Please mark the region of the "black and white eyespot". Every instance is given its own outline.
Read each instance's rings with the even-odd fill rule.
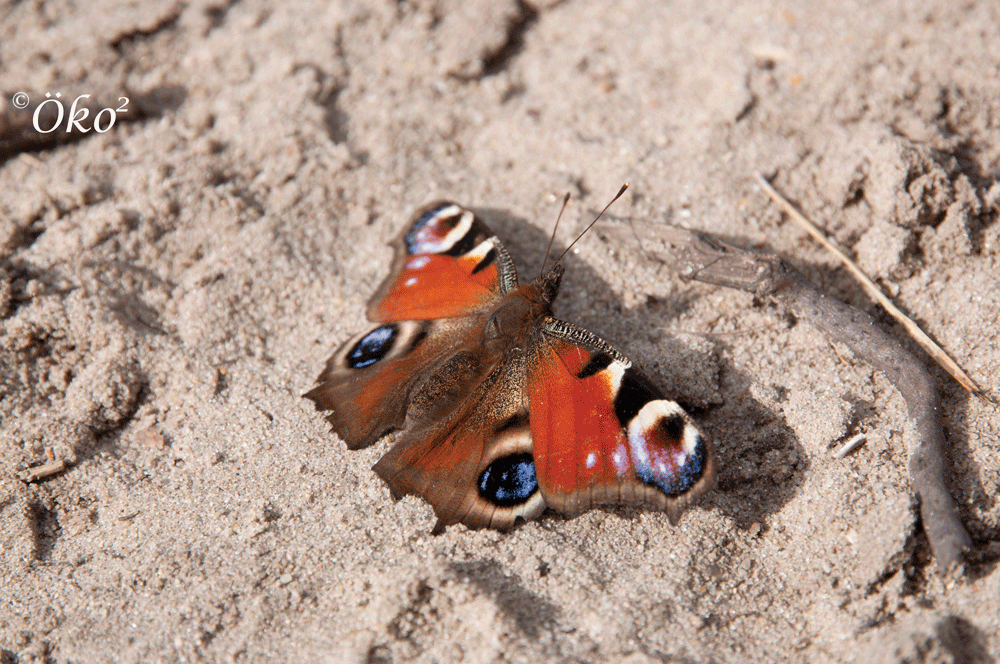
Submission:
[[[428,323],[423,321],[401,321],[381,325],[367,332],[361,334],[344,344],[339,361],[340,365],[353,370],[363,369],[390,358],[402,356],[417,346],[426,337]]]
[[[476,246],[477,235],[474,225],[475,218],[472,212],[452,203],[445,203],[427,210],[415,223],[405,237],[405,243],[410,254],[439,254],[462,255]]]

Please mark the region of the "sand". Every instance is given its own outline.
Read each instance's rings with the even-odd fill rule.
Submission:
[[[7,147],[0,166],[0,662],[360,661],[365,662],[993,662],[1000,659],[1000,412],[937,369],[951,459],[948,482],[975,542],[975,562],[958,581],[941,575],[932,558],[909,481],[906,405],[882,374],[769,301],[684,280],[631,245],[588,234],[569,257],[556,313],[611,340],[692,412],[718,450],[719,484],[673,528],[664,514],[637,508],[600,508],[571,519],[552,513],[506,534],[453,527],[434,537],[432,509],[414,497],[395,502],[371,468],[388,443],[351,453],[303,397],[338,344],[366,327],[364,304],[388,271],[392,240],[417,206],[445,197],[476,209],[504,240],[523,276],[537,274],[563,193],[573,194],[555,241],[564,248],[626,180],[632,187],[610,212],[611,223],[664,222],[711,231],[745,246],[778,251],[831,293],[871,313],[903,337],[838,264],[781,213],[754,179],[761,172],[821,226],[991,394],[1000,395],[1000,9],[995,2],[573,2],[97,2],[0,5],[0,90],[8,113],[19,91],[38,104],[47,92],[117,108],[127,96],[129,113],[107,131],[72,132],[44,147]],[[69,467],[36,483],[18,474],[55,459]],[[842,460],[833,451],[860,432],[868,442]]]

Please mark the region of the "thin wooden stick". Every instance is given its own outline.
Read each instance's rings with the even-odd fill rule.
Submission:
[[[42,465],[30,468],[17,474],[18,478],[23,481],[29,483],[35,482],[44,479],[61,472],[69,466],[65,459],[60,459],[47,462]]]
[[[784,208],[787,214],[808,232],[811,236],[839,259],[859,282],[868,294],[875,300],[894,318],[903,325],[913,339],[946,371],[973,395],[983,398],[995,404],[995,400],[988,396],[984,392],[933,339],[923,332],[915,322],[898,309],[880,289],[855,263],[834,244],[792,204],[774,189],[770,183],[763,175],[758,173],[757,177],[760,184],[773,200]]]
[[[852,438],[836,451],[833,456],[838,459],[844,459],[847,455],[866,441],[866,435],[863,433],[859,433]]]

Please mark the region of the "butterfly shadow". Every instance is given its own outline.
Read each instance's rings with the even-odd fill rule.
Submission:
[[[867,301],[853,302],[861,297],[857,286],[842,272],[824,265],[806,264],[754,246],[744,239],[719,237],[666,224],[632,223],[629,228],[622,225],[600,229],[612,236],[636,238],[645,237],[653,258],[698,281],[754,293],[755,298],[771,298],[792,314],[789,319],[807,321],[830,339],[848,346],[858,360],[865,362],[892,382],[906,403],[910,420],[918,422],[910,465],[910,482],[921,503],[920,514],[924,532],[942,569],[964,564],[970,557],[962,552],[972,548],[971,560],[992,558],[996,555],[975,548],[953,499],[955,486],[949,486],[942,473],[921,471],[929,467],[950,465],[943,457],[946,446],[956,451],[956,439],[967,448],[957,455],[962,476],[959,482],[969,495],[983,495],[982,487],[977,484],[978,468],[971,469],[969,452],[963,424],[958,435],[950,434],[947,444],[939,415],[942,411],[941,395],[946,395],[947,412],[960,409],[947,403],[969,401],[969,395],[955,395],[956,386],[937,369],[928,370],[929,361],[912,340],[895,328],[884,311]],[[854,404],[852,429],[858,420],[874,413],[874,405],[856,407],[865,400],[847,395],[842,398]],[[988,533],[979,532],[977,539],[992,539]]]
[[[552,630],[558,616],[558,607],[548,601],[544,598],[524,588],[518,575],[511,573],[509,569],[492,559],[450,563],[451,569],[458,577],[471,583],[484,593],[492,598],[503,614],[509,618],[521,633],[533,640],[537,640],[543,634]]]
[[[682,293],[669,299],[652,296],[637,307],[627,308],[613,292],[606,280],[584,259],[570,252],[562,259],[566,272],[555,306],[556,316],[579,324],[611,343],[629,357],[691,415],[712,443],[715,452],[716,486],[698,502],[703,509],[719,509],[743,528],[757,523],[765,528],[769,518],[795,497],[810,467],[809,456],[782,416],[750,395],[754,378],[726,358],[733,355],[723,340],[711,339],[716,350],[708,364],[718,377],[708,390],[722,396],[713,400],[693,393],[686,399],[682,384],[704,383],[704,379],[677,365],[692,351],[672,337],[665,337],[658,332],[712,288],[698,284],[682,286]],[[495,230],[514,258],[520,283],[524,283],[539,275],[549,240],[547,232],[504,210],[476,208],[475,212]],[[607,506],[598,508],[625,518],[638,519],[643,509],[625,506]],[[546,264],[550,266],[566,247],[555,241]],[[603,242],[595,232],[584,238],[582,242]],[[567,518],[548,510],[545,518]],[[675,381],[674,373],[687,374]]]

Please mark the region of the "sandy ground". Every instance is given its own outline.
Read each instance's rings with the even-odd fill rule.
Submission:
[[[569,260],[556,313],[613,341],[692,411],[718,448],[719,485],[673,528],[665,515],[636,508],[597,509],[572,520],[551,513],[508,534],[454,528],[433,537],[431,508],[413,497],[395,503],[370,468],[386,445],[349,453],[303,397],[338,343],[365,327],[364,304],[388,270],[393,239],[416,206],[441,196],[472,206],[504,238],[523,276],[537,273],[563,192],[574,194],[555,242],[564,247],[626,180],[633,186],[611,211],[611,222],[661,221],[699,228],[785,255],[827,290],[887,321],[839,266],[779,212],[753,179],[761,171],[817,221],[989,392],[1000,395],[1000,183],[1000,4],[889,0],[867,3],[446,0],[439,2],[106,2],[0,2],[0,103],[59,92],[67,104],[83,93],[111,108],[126,96],[136,116],[41,149],[8,151],[0,164],[0,654],[1,662],[226,661],[996,662],[1000,657],[1000,413],[937,370],[952,460],[949,481],[981,558],[958,583],[945,580],[934,566],[908,481],[905,403],[882,375],[768,301],[685,281],[641,251],[590,233]],[[47,461],[49,451],[70,468],[39,483],[22,482],[17,474]],[[832,451],[860,431],[868,443],[843,460]]]

